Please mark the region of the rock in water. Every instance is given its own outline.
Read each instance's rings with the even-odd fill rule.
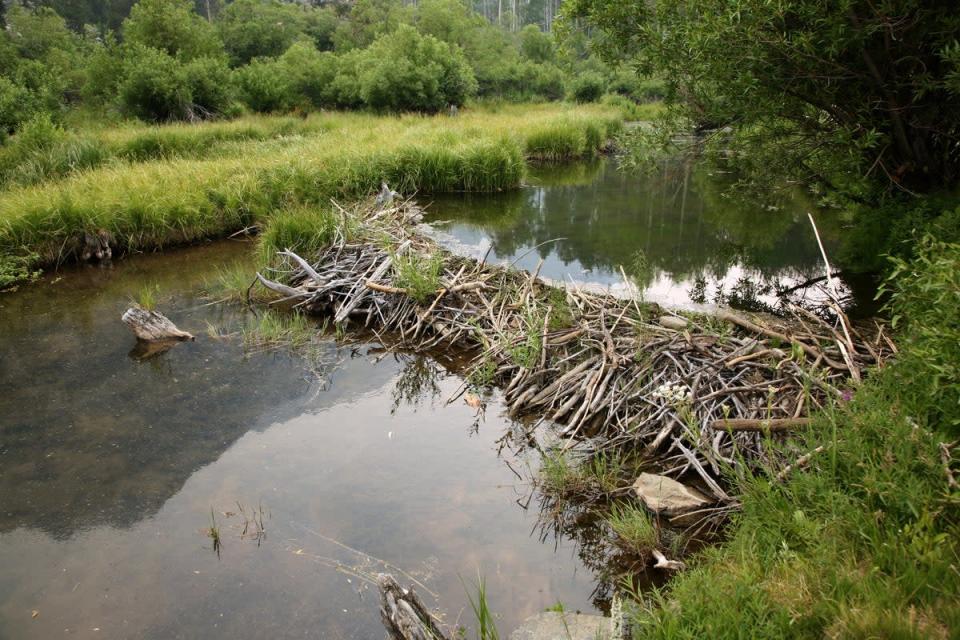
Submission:
[[[543,612],[535,615],[528,619],[517,629],[510,634],[509,640],[612,640],[611,627],[611,619],[603,616],[564,612]]]
[[[669,517],[677,516],[701,509],[710,504],[711,500],[692,488],[665,476],[646,473],[642,473],[634,483],[633,488],[638,497],[646,507],[655,513]]]
[[[177,340],[195,340],[193,335],[177,328],[175,324],[159,312],[148,310],[136,306],[128,309],[122,316],[122,321],[131,329],[138,339],[147,342]]]

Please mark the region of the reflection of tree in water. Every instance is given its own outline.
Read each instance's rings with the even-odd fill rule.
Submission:
[[[538,244],[540,257],[556,256],[566,264],[577,263],[590,270],[618,273],[619,266],[630,267],[638,250],[643,252],[651,269],[642,285],[648,285],[660,274],[679,282],[699,276],[722,278],[737,264],[768,279],[785,274],[803,276],[820,269],[819,254],[805,215],[810,206],[795,191],[783,191],[772,200],[758,202],[745,193],[742,198],[722,175],[712,174],[689,157],[664,163],[656,173],[635,175],[621,172],[611,163],[600,165],[592,182],[558,180],[552,183],[547,173],[532,181],[536,186],[515,192],[443,202],[439,216],[482,228],[490,236],[496,253],[501,256],[517,255]]]
[[[392,404],[391,413],[395,413],[402,405],[408,405],[414,408],[418,407],[429,397],[432,401],[439,397],[441,390],[438,382],[448,375],[431,357],[421,354],[407,355],[395,354],[394,357],[403,364],[402,368],[391,393],[392,397]]]

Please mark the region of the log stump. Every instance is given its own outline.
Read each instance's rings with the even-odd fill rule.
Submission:
[[[131,330],[140,341],[148,342],[196,340],[194,336],[188,332],[182,331],[171,321],[161,313],[136,306],[130,308],[123,314],[121,319]]]

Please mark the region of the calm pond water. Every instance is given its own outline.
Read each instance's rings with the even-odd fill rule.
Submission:
[[[823,275],[823,261],[806,213],[814,207],[796,191],[784,192],[772,203],[758,204],[747,199],[733,199],[724,190],[723,176],[709,174],[692,159],[665,164],[659,173],[627,173],[619,170],[614,159],[602,159],[590,164],[533,169],[523,189],[492,195],[434,195],[427,220],[439,231],[438,239],[459,252],[533,270],[542,257],[541,275],[557,280],[596,283],[616,290],[624,288],[622,269],[650,300],[676,307],[689,307],[693,303],[758,303],[774,306],[776,286],[788,287]],[[833,216],[817,214],[817,223],[829,253],[833,253],[840,230]],[[853,303],[866,304],[872,297],[871,283],[850,282]]]
[[[560,600],[570,608],[591,610],[592,574],[580,565],[573,542],[538,539],[535,510],[520,507],[530,489],[505,464],[523,472],[528,461],[497,453],[496,441],[509,427],[494,401],[474,433],[474,411],[461,402],[443,406],[460,381],[443,373],[428,359],[387,355],[372,344],[339,347],[328,338],[315,345],[327,379],[320,382],[297,357],[281,352],[246,354],[239,339],[214,339],[205,334],[206,323],[234,330],[244,322],[243,312],[223,305],[208,305],[198,294],[203,279],[249,251],[243,244],[221,244],[117,261],[113,268],[86,267],[0,298],[0,560],[0,638],[284,638],[289,637],[382,638],[374,589],[367,589],[348,566],[375,573],[385,567],[347,548],[381,559],[415,577],[436,594],[451,618],[469,610],[462,583],[485,576],[504,631]],[[198,334],[198,339],[143,362],[131,356],[134,339],[118,319],[132,295],[152,283],[160,286],[160,306],[179,326]],[[244,521],[262,505],[266,537],[242,536]],[[213,510],[223,543],[219,558],[206,534]]]
[[[420,592],[454,619],[471,622],[464,584],[484,575],[502,633],[560,600],[567,609],[591,611],[602,602],[589,549],[599,545],[579,529],[542,542],[527,477],[535,461],[499,448],[497,441],[511,426],[494,397],[480,422],[463,402],[444,403],[461,381],[428,358],[388,354],[377,344],[338,345],[332,338],[317,338],[310,361],[283,351],[249,353],[240,337],[211,337],[206,329],[235,334],[250,319],[249,312],[202,298],[202,283],[224,265],[249,258],[249,245],[228,242],[152,256],[135,256],[106,267],[75,268],[0,299],[0,638],[193,638],[382,638],[376,594],[358,575],[402,571],[424,584]],[[787,199],[774,210],[755,211],[717,196],[712,177],[683,162],[656,176],[629,176],[603,162],[534,172],[527,187],[509,194],[436,197],[430,214],[447,243],[468,252],[532,269],[542,256],[544,276],[622,286],[621,264],[652,300],[684,305],[698,286],[705,301],[727,298],[747,286],[762,300],[765,285],[800,281],[821,274],[820,257],[800,200]],[[199,338],[150,359],[140,359],[120,316],[138,289],[158,285],[160,309]],[[217,554],[207,533],[214,519],[223,545]],[[826,219],[820,227],[830,245],[838,232]],[[254,510],[267,535],[255,536]]]

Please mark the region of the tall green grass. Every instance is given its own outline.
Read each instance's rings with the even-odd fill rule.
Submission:
[[[142,162],[161,159],[184,158],[206,158],[230,153],[236,150],[236,143],[267,140],[292,136],[319,135],[328,127],[322,118],[307,119],[288,117],[249,116],[234,121],[193,124],[182,123],[156,126],[128,124],[108,129],[66,131],[59,128],[44,127],[44,123],[30,123],[8,144],[0,147],[0,186],[30,185],[57,179],[115,161]],[[43,140],[37,141],[31,133],[38,126],[45,129]]]
[[[282,210],[329,206],[329,199],[351,200],[370,194],[384,179],[401,192],[493,191],[518,187],[524,176],[526,154],[533,136],[552,130],[575,133],[580,150],[598,150],[617,127],[618,118],[604,108],[537,105],[502,109],[496,113],[472,112],[456,118],[411,116],[379,117],[363,114],[325,114],[312,124],[325,134],[236,143],[232,150],[210,159],[175,158],[136,163],[115,162],[60,180],[0,192],[0,255],[38,254],[40,264],[71,259],[79,249],[78,238],[86,231],[104,229],[112,234],[120,250],[152,249],[219,236],[269,219]],[[115,132],[107,134],[127,145],[144,138]],[[202,124],[193,130],[182,126],[172,138],[201,134],[185,133],[204,130]]]

